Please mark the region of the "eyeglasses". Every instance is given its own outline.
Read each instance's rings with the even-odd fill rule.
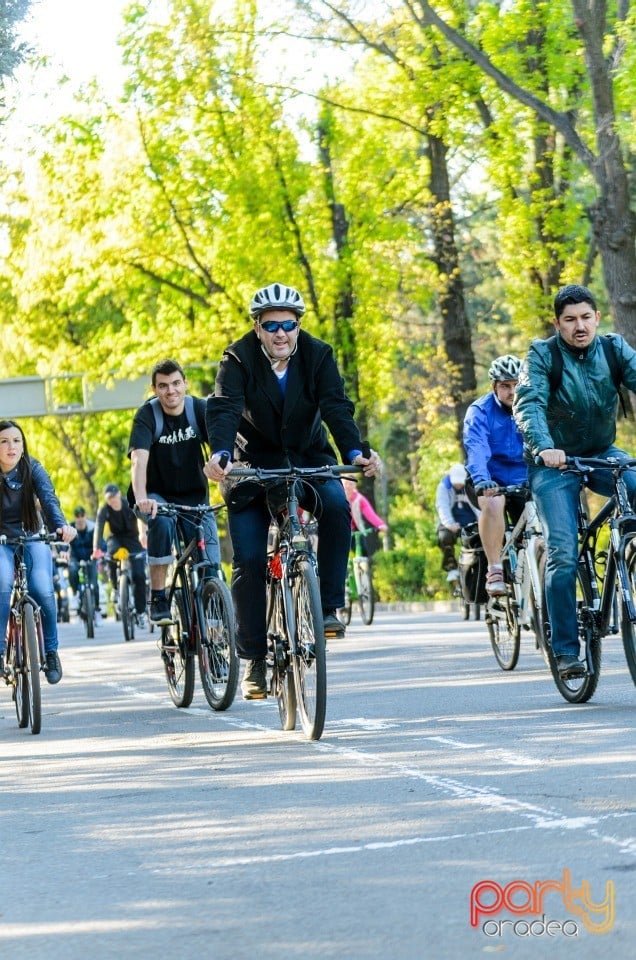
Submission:
[[[277,322],[272,320],[260,321],[260,327],[268,333],[276,333],[281,329],[287,333],[294,331],[299,326],[299,320],[284,320],[286,321]]]

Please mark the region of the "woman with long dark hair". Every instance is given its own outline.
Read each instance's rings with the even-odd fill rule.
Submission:
[[[9,538],[38,533],[44,524],[50,532],[56,532],[64,542],[69,543],[76,535],[75,529],[66,522],[49,475],[41,463],[29,455],[25,436],[20,426],[14,420],[0,420],[0,534]],[[41,608],[46,660],[45,672],[49,683],[58,683],[62,676],[62,669],[58,653],[57,612],[52,573],[51,549],[45,542],[35,540],[26,544],[25,554],[30,593]],[[0,544],[0,674],[4,672],[4,656],[11,595],[14,578],[14,547]]]

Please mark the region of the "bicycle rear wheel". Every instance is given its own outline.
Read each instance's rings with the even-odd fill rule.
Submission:
[[[134,614],[131,607],[130,586],[128,577],[125,573],[121,573],[119,580],[119,605],[124,636],[124,640],[128,642],[134,639]]]
[[[190,707],[194,693],[195,671],[194,657],[188,646],[189,628],[182,588],[177,587],[170,597],[172,623],[161,627],[161,653],[170,695],[175,705],[180,708]]]
[[[371,565],[368,558],[360,558],[355,565],[355,570],[358,598],[358,603],[362,620],[365,625],[369,625],[373,622],[375,602],[372,578]]]
[[[199,631],[198,654],[200,678],[205,696],[210,706],[218,711],[227,709],[233,702],[237,688],[239,667],[235,643],[235,631],[232,598],[228,587],[220,579],[212,578],[203,584],[200,613],[203,617]]]
[[[272,578],[268,581],[267,604],[267,628],[268,646],[272,661],[272,673],[271,690],[277,701],[282,730],[289,731],[295,729],[297,712],[297,701],[294,674],[290,659],[290,649],[283,600],[282,584],[280,580]]]
[[[577,618],[579,637],[583,645],[587,667],[587,675],[580,677],[562,678],[559,673],[548,629],[543,640],[545,653],[556,687],[564,699],[571,703],[585,703],[592,697],[598,685],[601,666],[601,641],[594,619],[591,592],[584,573],[580,566],[577,572],[576,596],[577,600]],[[545,585],[545,570],[548,554],[544,552],[540,560],[540,582]],[[544,612],[543,623],[548,623],[545,589],[543,589],[542,606]]]
[[[312,740],[318,740],[323,732],[326,710],[326,651],[319,588],[315,570],[310,561],[300,561],[296,566],[292,589],[294,602],[296,649],[292,656],[296,692],[302,727],[307,737]]]
[[[22,608],[22,626],[16,625],[16,711],[20,728],[30,726],[32,734],[39,734],[41,730],[41,698],[39,653],[38,636],[33,607],[27,601]]]
[[[626,606],[623,601],[621,605],[621,630],[623,646],[628,667],[634,684],[636,684],[636,624],[631,622],[628,615]],[[632,597],[632,601],[636,603],[636,550],[630,550],[630,555],[626,562],[628,573],[630,590]],[[630,546],[634,544],[635,541],[631,541]]]

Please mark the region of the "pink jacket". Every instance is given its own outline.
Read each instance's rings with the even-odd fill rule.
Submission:
[[[372,526],[379,529],[388,527],[385,522],[374,510],[368,499],[358,491],[355,491],[349,503],[350,505],[352,516],[351,526],[352,530],[364,530],[366,525],[365,520]]]

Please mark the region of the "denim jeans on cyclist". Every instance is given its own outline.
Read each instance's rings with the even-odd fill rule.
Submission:
[[[93,561],[88,561],[85,567],[85,574],[86,582],[91,586],[94,598],[95,608],[99,609],[100,602],[98,581],[97,564]],[[70,559],[68,568],[69,582],[74,594],[77,595],[79,588],[79,574],[80,562],[74,559]]]
[[[228,524],[234,552],[232,586],[236,622],[238,655],[244,659],[265,659],[267,649],[266,626],[266,571],[267,539],[270,517],[263,492],[250,503],[238,511],[228,507]],[[344,589],[351,538],[351,514],[340,480],[329,480],[316,485],[320,499],[320,508],[316,508],[313,496],[299,498],[302,507],[318,514],[318,562],[322,608],[328,610],[342,608],[344,601]]]
[[[581,478],[576,474],[532,464],[529,468],[529,482],[548,547],[545,588],[548,613],[551,626],[552,646],[556,656],[573,655],[578,657],[580,652],[576,611],[576,577],[578,550],[577,515]],[[589,489],[604,496],[611,496],[614,490],[611,472],[597,469],[589,475]],[[625,471],[624,478],[632,505],[636,506],[636,470]],[[612,456],[628,460],[628,454],[613,446],[598,455],[602,459]]]
[[[157,516],[148,522],[147,544],[148,560],[149,565],[168,565],[173,559],[172,546],[175,540],[175,533],[176,519],[168,516]],[[218,567],[220,563],[220,552],[218,532],[214,514],[210,512],[201,516],[206,546],[205,555],[211,565]],[[193,537],[196,531],[196,521],[192,522],[185,518],[181,518],[185,534]],[[160,503],[170,502],[163,497],[154,493],[149,493],[148,497],[154,499]]]
[[[45,649],[47,653],[58,649],[57,618],[57,608],[52,576],[51,549],[46,543],[37,541],[25,544],[25,558],[29,592],[41,609]],[[15,547],[7,546],[0,546],[0,653],[4,653],[6,646],[6,633],[9,616],[10,601],[14,580],[14,561]]]

